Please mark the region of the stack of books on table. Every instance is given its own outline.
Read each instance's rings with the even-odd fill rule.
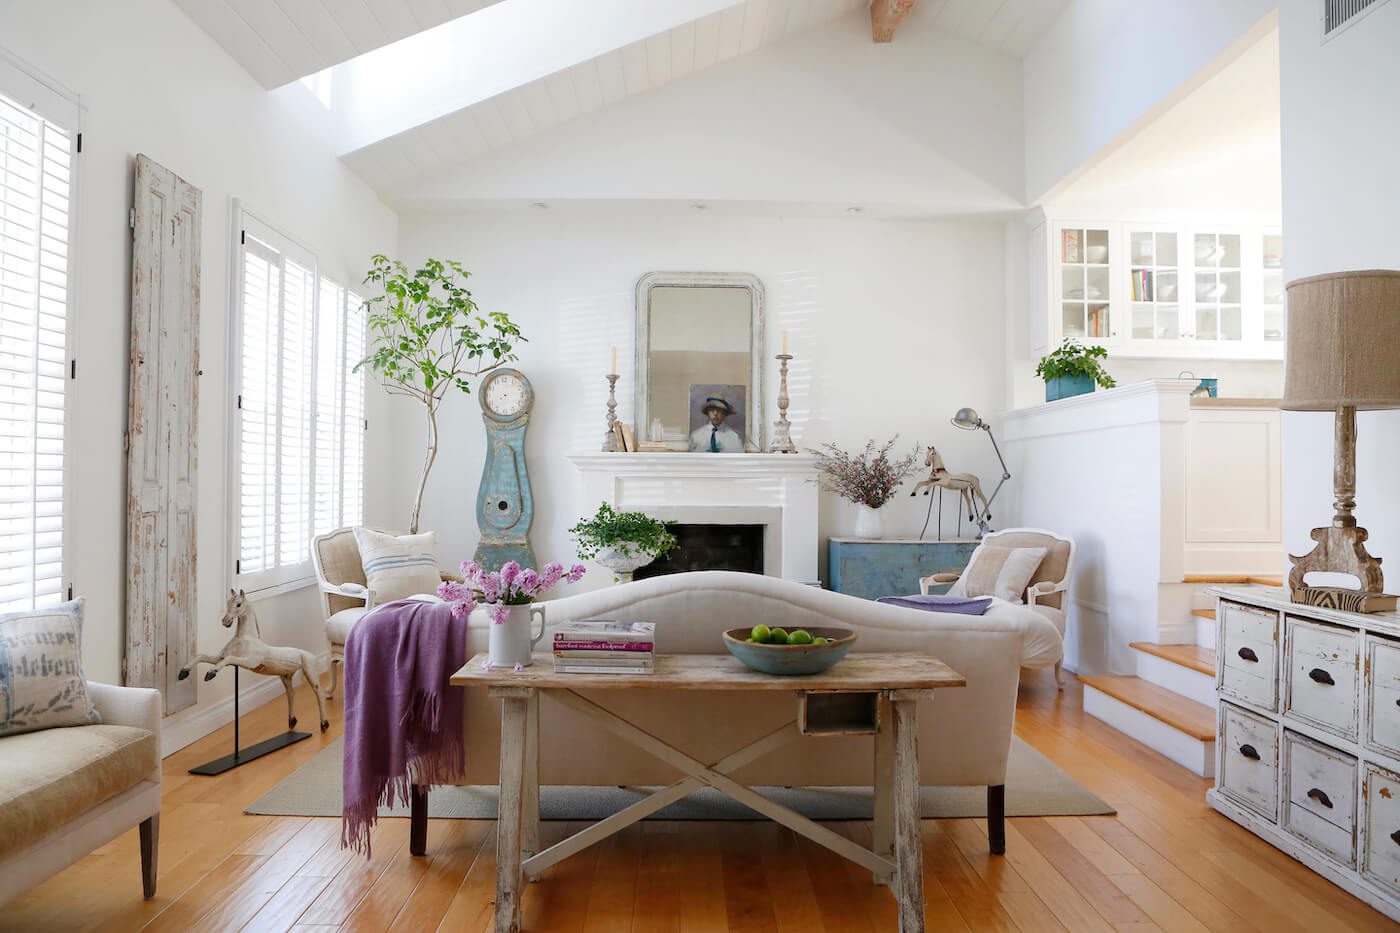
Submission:
[[[567,623],[555,630],[553,645],[554,670],[561,673],[624,674],[653,673],[655,623],[648,622],[625,622],[605,620],[586,620]]]

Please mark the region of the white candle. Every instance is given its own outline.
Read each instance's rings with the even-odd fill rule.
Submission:
[[[785,356],[789,351],[789,332],[785,329],[783,332],[782,352]]]
[[[617,374],[617,349],[615,345],[611,349],[611,367],[609,371],[610,374]]]

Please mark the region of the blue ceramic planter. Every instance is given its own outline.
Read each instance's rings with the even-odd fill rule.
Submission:
[[[1048,402],[1084,394],[1091,393],[1095,390],[1095,383],[1092,378],[1085,376],[1068,376],[1054,378],[1046,382],[1046,401]]]

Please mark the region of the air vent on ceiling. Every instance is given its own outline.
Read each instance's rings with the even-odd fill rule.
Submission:
[[[1323,0],[1323,40],[1327,40],[1355,23],[1367,13],[1385,4],[1389,0]]]

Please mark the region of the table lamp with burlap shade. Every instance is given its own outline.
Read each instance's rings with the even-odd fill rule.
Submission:
[[[1304,602],[1305,575],[1311,572],[1346,573],[1359,578],[1362,591],[1378,593],[1384,589],[1380,560],[1366,553],[1367,532],[1354,519],[1356,411],[1400,408],[1400,270],[1375,270],[1333,273],[1302,278],[1287,284],[1288,336],[1285,392],[1281,408],[1290,411],[1335,411],[1334,514],[1330,526],[1312,529],[1311,536],[1317,545],[1306,556],[1290,556],[1293,566],[1288,580],[1295,601]]]

